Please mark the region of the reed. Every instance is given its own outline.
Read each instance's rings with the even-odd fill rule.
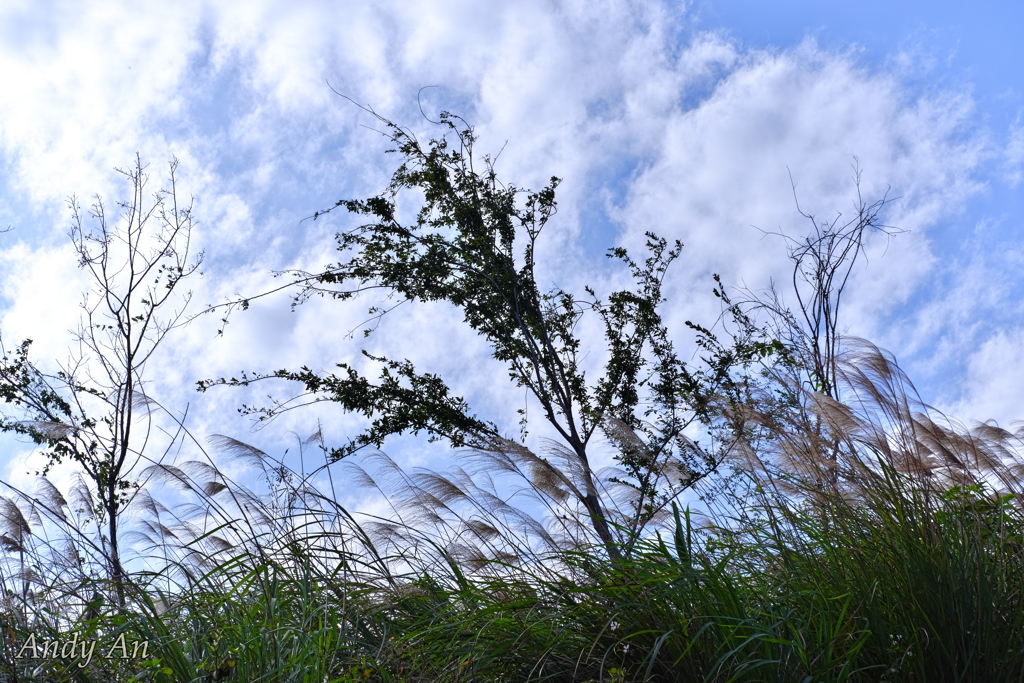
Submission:
[[[840,401],[773,379],[773,389],[741,406],[722,406],[723,418],[742,421],[744,438],[734,447],[731,486],[710,513],[672,506],[655,533],[628,539],[630,552],[610,559],[578,510],[559,506],[571,500],[529,455],[510,448],[463,453],[463,466],[446,473],[404,471],[380,453],[350,466],[349,476],[388,496],[395,509],[386,518],[356,518],[311,482],[330,468],[298,473],[249,445],[221,436],[210,441],[223,457],[242,458],[264,476],[255,490],[227,479],[211,460],[154,466],[149,474],[189,496],[188,504],[169,508],[149,494],[137,499],[133,544],[147,562],[135,561],[127,610],[114,610],[99,569],[106,566],[76,506],[46,481],[35,493],[12,492],[0,502],[3,654],[0,681],[326,681],[448,681],[682,682],[1024,681],[1024,516],[1020,502],[1024,431],[1010,432],[989,424],[962,426],[924,405],[891,357],[866,343],[849,340],[838,376]],[[103,642],[147,642],[146,657],[97,659],[80,668],[81,658],[15,659],[27,636],[60,638],[73,631]],[[480,464],[519,479],[515,492],[482,474]],[[323,445],[318,432],[302,446]]]

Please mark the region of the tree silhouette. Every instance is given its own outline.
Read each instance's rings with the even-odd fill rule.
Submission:
[[[458,117],[444,112],[438,122],[446,134],[424,146],[394,123],[377,115],[404,160],[384,193],[365,200],[343,200],[313,216],[314,220],[339,207],[371,221],[337,235],[338,249],[345,259],[317,273],[289,271],[301,288],[296,305],[317,294],[345,301],[368,289],[382,289],[400,302],[448,301],[462,312],[465,324],[487,340],[494,358],[505,364],[512,383],[528,390],[572,457],[573,468],[557,467],[538,457],[534,462],[578,500],[610,557],[619,557],[649,520],[680,493],[716,469],[725,453],[702,449],[682,433],[695,419],[712,423],[711,398],[741,390],[730,374],[752,351],[746,340],[727,350],[705,329],[693,324],[708,354],[706,367],[696,372],[679,360],[659,312],[664,276],[683,246],[648,233],[646,260],[637,263],[622,247],[609,250],[608,256],[629,269],[636,287],[600,299],[590,287],[582,298],[558,288],[542,293],[535,276],[537,239],[556,212],[556,176],[540,191],[532,192],[499,182],[491,157],[474,158],[474,130]],[[295,399],[242,410],[264,420],[307,403],[329,400],[372,420],[368,429],[332,453],[339,459],[368,446],[380,447],[389,435],[425,432],[429,439],[486,451],[513,451],[499,426],[476,416],[440,376],[418,371],[411,362],[363,354],[384,366],[375,382],[344,362],[333,374],[321,375],[307,367],[199,382],[201,391],[215,384],[244,385],[274,377],[303,383],[307,393]],[[594,438],[600,429],[616,449],[616,460],[629,477],[617,481],[633,490],[630,515],[612,525],[592,461]],[[586,377],[580,361],[590,350],[576,332],[577,322],[587,313],[597,314],[603,323],[607,356],[602,375],[594,381]],[[413,225],[402,224],[396,216],[396,197],[410,190],[421,190],[425,199]],[[369,312],[378,319],[392,309],[372,308]],[[520,409],[522,435],[527,428],[525,412]]]

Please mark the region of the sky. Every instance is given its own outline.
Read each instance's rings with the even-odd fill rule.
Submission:
[[[1024,175],[1024,47],[1018,37],[1024,11],[1014,3],[905,2],[599,1],[209,2],[9,2],[0,4],[0,227],[0,314],[0,334],[7,349],[29,337],[40,368],[66,360],[89,281],[70,247],[68,196],[87,207],[98,194],[110,209],[129,189],[117,172],[141,155],[158,190],[171,158],[178,158],[177,192],[194,198],[194,245],[204,253],[203,276],[192,280],[191,312],[280,285],[272,271],[319,268],[334,261],[334,234],[355,220],[337,213],[313,222],[309,216],[341,199],[369,197],[383,191],[398,162],[368,108],[429,140],[441,111],[455,112],[475,127],[478,152],[498,155],[499,178],[535,190],[559,176],[559,210],[539,244],[541,283],[579,292],[587,283],[604,293],[626,284],[626,275],[603,256],[609,247],[624,246],[639,254],[648,229],[686,244],[666,283],[665,320],[681,336],[687,319],[712,323],[719,313],[711,276],[755,292],[789,279],[785,242],[765,232],[806,235],[809,213],[821,220],[852,215],[857,167],[864,199],[892,198],[883,219],[904,231],[891,240],[873,236],[851,284],[841,327],[894,353],[927,402],[965,422],[1024,419],[1024,207],[1019,199]],[[369,339],[352,338],[373,302],[314,300],[293,310],[287,292],[256,300],[218,335],[219,315],[206,315],[169,335],[147,368],[148,394],[185,422],[200,444],[207,435],[226,434],[278,455],[321,427],[330,447],[359,432],[362,421],[329,404],[289,412],[257,432],[237,408],[298,393],[286,384],[195,392],[197,380],[306,365],[319,371],[360,359],[360,349],[406,359],[444,378],[483,416],[516,431],[516,409],[525,403],[483,344],[443,305],[415,305],[396,310]],[[445,467],[446,449],[405,436],[387,443],[384,450],[405,466]],[[28,444],[0,435],[0,477],[21,484],[40,456]],[[352,489],[344,499],[357,506],[360,494]]]

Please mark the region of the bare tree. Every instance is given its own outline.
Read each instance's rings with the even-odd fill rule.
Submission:
[[[861,170],[855,157],[853,166],[856,197],[852,218],[838,212],[832,220],[819,220],[801,208],[796,193],[796,184],[791,181],[797,211],[811,223],[811,230],[799,240],[781,232],[769,233],[783,238],[787,243],[792,264],[792,289],[797,301],[797,311],[786,307],[774,287],[763,297],[752,296],[739,303],[750,310],[758,308],[768,311],[775,333],[785,339],[786,346],[800,356],[799,366],[807,373],[805,379],[810,389],[837,399],[837,363],[840,351],[841,331],[839,327],[840,312],[843,296],[856,263],[863,253],[866,237],[872,232],[880,232],[890,237],[905,231],[884,223],[881,215],[886,206],[897,198],[890,198],[887,193],[868,205],[861,193]]]
[[[792,184],[797,211],[812,224],[810,232],[798,239],[779,231],[771,233],[786,241],[792,266],[791,285],[797,304],[795,309],[786,305],[774,284],[763,295],[744,290],[734,312],[742,330],[753,325],[748,315],[766,314],[768,335],[778,351],[766,373],[767,383],[773,390],[761,392],[754,413],[726,409],[739,422],[746,422],[743,433],[763,435],[769,451],[782,425],[789,425],[790,433],[809,434],[807,444],[812,444],[818,459],[831,465],[816,469],[818,490],[834,490],[839,484],[837,464],[842,458],[843,440],[821,416],[818,405],[821,401],[841,401],[844,329],[840,327],[840,314],[845,293],[856,263],[863,255],[868,234],[879,232],[890,238],[904,231],[884,223],[882,216],[885,207],[897,198],[890,198],[888,190],[871,204],[864,200],[861,191],[861,171],[855,157],[853,167],[856,192],[852,217],[839,212],[830,220],[820,220],[800,207],[796,194],[796,183]],[[753,438],[746,438],[742,447],[756,449]],[[768,430],[765,416],[773,416],[776,426]],[[760,417],[747,420],[753,414]]]
[[[103,531],[100,538],[119,607],[124,605],[124,573],[118,518],[140,485],[133,476],[136,466],[149,450],[153,426],[150,401],[145,392],[146,367],[170,330],[180,325],[191,292],[181,293],[181,281],[197,273],[203,254],[190,258],[193,203],[179,204],[176,183],[177,160],[170,161],[168,186],[147,197],[147,170],[138,155],[129,170],[117,169],[131,186],[131,198],[118,203],[121,214],[111,221],[101,198],[97,194],[86,216],[75,197],[68,199],[72,222],[69,234],[79,258],[79,266],[88,270],[94,286],[83,298],[80,326],[72,332],[76,348],[54,375],[41,371],[29,359],[30,339],[24,341],[9,354],[0,341],[0,398],[14,407],[13,414],[0,413],[0,430],[28,436],[46,449],[47,464],[44,471],[63,461],[76,461],[95,490],[94,514]]]

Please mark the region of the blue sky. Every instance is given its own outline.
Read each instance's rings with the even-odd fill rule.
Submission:
[[[14,229],[0,237],[0,332],[7,347],[32,336],[40,364],[65,358],[86,282],[68,246],[66,196],[100,194],[110,202],[124,194],[113,168],[127,166],[138,151],[150,165],[155,187],[170,156],[180,158],[180,189],[195,196],[196,238],[207,254],[203,278],[194,284],[196,305],[271,287],[271,269],[321,267],[333,259],[333,234],[348,223],[340,214],[315,222],[301,220],[341,198],[367,197],[383,189],[396,163],[369,115],[332,93],[327,84],[427,138],[433,129],[420,115],[417,93],[428,116],[451,110],[476,125],[481,153],[502,151],[498,175],[523,187],[539,188],[551,175],[560,175],[559,213],[544,239],[542,280],[579,292],[588,283],[605,292],[625,281],[601,255],[612,245],[637,248],[648,228],[687,244],[668,284],[667,321],[682,332],[684,319],[714,320],[710,274],[757,290],[788,277],[785,249],[756,228],[801,236],[807,227],[793,204],[790,173],[803,207],[822,218],[849,211],[854,194],[851,165],[858,158],[868,200],[892,187],[888,222],[907,231],[888,244],[874,241],[852,288],[844,328],[893,351],[928,402],[964,420],[1019,420],[1024,392],[1024,264],[1021,187],[1024,171],[1024,93],[1020,9],[1008,2],[968,7],[960,3],[658,2],[221,2],[162,3],[5,3],[0,10],[0,224]],[[290,413],[257,434],[235,408],[258,401],[268,390],[194,393],[197,379],[303,365],[325,369],[358,358],[359,343],[345,337],[373,302],[312,302],[291,313],[286,295],[261,300],[216,337],[217,320],[205,318],[171,336],[150,370],[150,393],[177,412],[189,407],[189,426],[197,436],[225,433],[278,454],[322,420],[328,441],[337,445],[361,424],[330,405]],[[368,343],[368,350],[413,359],[423,369],[442,374],[486,416],[515,430],[515,408],[523,403],[480,344],[446,308],[425,306],[398,312]],[[403,464],[444,466],[444,450],[406,437],[385,448]],[[19,482],[34,456],[28,445],[1,437],[0,474]]]

